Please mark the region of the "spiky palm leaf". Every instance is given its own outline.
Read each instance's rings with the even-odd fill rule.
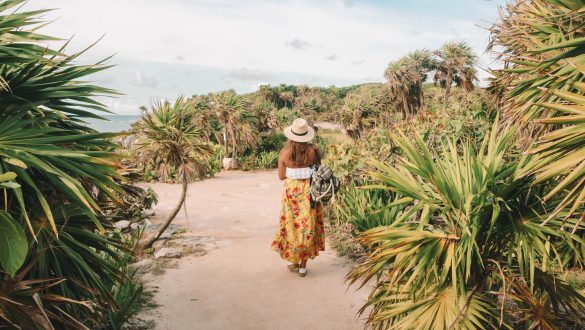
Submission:
[[[103,226],[95,196],[102,195],[115,201],[118,194],[123,192],[115,181],[121,177],[116,172],[108,134],[99,134],[85,124],[86,118],[100,118],[95,112],[107,112],[105,106],[93,98],[99,95],[112,95],[113,91],[81,81],[85,77],[108,67],[101,62],[94,65],[77,65],[73,62],[84,52],[66,56],[64,46],[57,50],[47,49],[46,42],[55,39],[35,33],[43,25],[38,16],[46,11],[18,12],[21,0],[5,0],[0,2],[0,75],[4,84],[0,90],[0,173],[13,172],[17,174],[13,181],[21,190],[11,190],[0,196],[5,211],[30,233],[28,237],[29,252],[23,266],[15,274],[13,269],[0,270],[0,286],[5,294],[9,289],[16,305],[0,304],[0,325],[20,324],[28,328],[83,327],[80,322],[100,319],[100,309],[111,307],[110,286],[121,279],[122,275],[111,263],[110,258],[115,258],[121,245],[100,233]],[[95,309],[91,310],[82,301],[91,301]]]
[[[453,143],[445,145],[436,153],[431,152],[419,136],[412,141],[405,135],[396,134],[393,138],[404,156],[395,167],[375,162],[378,171],[371,173],[384,187],[404,197],[401,201],[412,212],[419,212],[419,217],[406,217],[399,214],[388,220],[392,224],[365,231],[359,240],[372,251],[365,261],[348,275],[352,283],[361,280],[364,284],[376,277],[377,284],[366,307],[371,307],[369,321],[379,328],[390,326],[394,329],[428,328],[439,329],[473,329],[506,324],[507,314],[501,316],[491,306],[498,306],[498,297],[492,292],[501,292],[505,295],[520,295],[517,287],[508,287],[500,267],[529,283],[530,300],[519,304],[526,308],[530,321],[542,317],[528,302],[539,301],[546,296],[556,302],[541,306],[551,315],[580,316],[585,305],[585,298],[573,289],[563,286],[563,290],[544,285],[539,276],[538,269],[562,283],[558,275],[565,267],[555,247],[570,241],[574,248],[583,242],[565,229],[561,214],[553,215],[552,220],[541,227],[541,219],[551,216],[538,197],[544,187],[532,187],[532,178],[523,176],[521,170],[531,159],[517,154],[514,149],[515,130],[494,127],[477,150],[468,143],[459,148]]]
[[[575,216],[583,221],[585,215],[583,211],[585,196],[585,99],[585,5],[582,0],[566,1],[544,0],[516,1],[509,4],[500,21],[492,29],[492,47],[504,47],[505,51],[500,55],[505,64],[505,68],[497,73],[497,78],[493,81],[491,89],[501,101],[501,105],[508,120],[520,122],[532,129],[528,131],[529,141],[536,141],[529,151],[539,156],[526,169],[527,174],[536,174],[536,182],[555,181],[556,188],[546,194],[545,200],[549,200],[557,196],[562,196],[556,212],[559,212],[569,205],[572,210],[566,216]]]

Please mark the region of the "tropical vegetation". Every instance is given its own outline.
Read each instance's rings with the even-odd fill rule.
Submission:
[[[585,254],[582,154],[584,128],[581,123],[584,90],[583,1],[532,0],[510,2],[492,29],[493,50],[500,50],[504,68],[496,71],[487,93],[471,103],[453,100],[452,85],[461,87],[455,93],[472,89],[475,74],[466,63],[474,62],[474,56],[455,43],[447,44],[435,53],[439,61],[433,64],[437,85],[445,89],[442,110],[460,108],[469,119],[474,111],[478,116],[469,129],[444,132],[442,119],[424,130],[422,116],[394,126],[390,133],[385,130],[371,141],[358,141],[359,148],[336,146],[329,161],[341,173],[350,173],[345,181],[362,189],[350,188],[343,192],[333,215],[340,223],[351,223],[358,241],[362,247],[360,263],[348,275],[348,281],[374,287],[361,313],[368,313],[368,323],[375,328],[408,329],[474,329],[495,328],[552,329],[581,326],[585,321],[585,296],[580,287],[567,282],[569,271],[582,268]]]
[[[122,239],[107,234],[111,224],[101,209],[110,202],[124,208],[124,197],[129,194],[120,183],[124,178],[116,171],[116,156],[112,151],[114,146],[109,140],[112,134],[98,133],[84,123],[89,118],[101,118],[95,112],[107,112],[106,106],[96,100],[97,96],[116,95],[115,91],[84,82],[90,74],[109,68],[103,61],[88,66],[74,63],[84,52],[67,55],[64,46],[58,49],[47,48],[46,42],[58,40],[38,33],[37,29],[44,24],[39,18],[45,11],[20,11],[23,0],[5,0],[0,2],[0,171],[2,193],[0,199],[0,327],[32,329],[87,328],[109,326],[108,315],[114,313],[125,319],[112,294],[113,288],[125,285],[139,289],[140,285],[129,276],[120,262],[131,247]]]
[[[0,299],[0,327],[35,329],[70,328],[119,328],[136,309],[144,289],[128,266],[140,237],[125,235],[113,229],[112,218],[135,216],[156,198],[127,183],[128,168],[136,168],[144,178],[181,183],[181,198],[155,235],[141,242],[144,248],[153,244],[184,206],[188,184],[219,172],[222,158],[234,158],[244,170],[274,168],[285,139],[281,129],[297,117],[305,117],[320,130],[316,142],[343,185],[328,213],[328,229],[334,248],[359,260],[346,279],[372,291],[360,313],[367,313],[368,326],[383,329],[554,329],[585,324],[585,296],[582,287],[569,281],[568,273],[585,267],[585,4],[580,0],[514,0],[507,4],[491,31],[491,51],[497,53],[504,68],[492,71],[493,78],[488,89],[477,88],[476,56],[465,42],[449,41],[436,50],[415,50],[389,63],[383,72],[386,82],[344,87],[262,86],[255,93],[239,94],[232,90],[157,102],[142,108],[141,120],[133,126],[130,153],[116,151],[115,134],[95,132],[85,121],[108,111],[98,99],[118,92],[85,82],[92,74],[109,68],[105,60],[91,65],[76,64],[83,52],[67,55],[65,46],[54,49],[45,45],[59,40],[38,33],[44,11],[20,11],[23,0],[1,0],[0,5]]]
[[[195,123],[193,118],[195,114],[193,102],[189,102],[180,97],[172,104],[167,101],[157,101],[150,108],[143,111],[141,120],[137,123],[137,148],[138,162],[156,170],[159,178],[165,179],[169,177],[169,172],[171,168],[177,171],[177,176],[182,185],[181,194],[178,202],[165,221],[162,222],[156,234],[146,240],[143,245],[146,248],[150,247],[164,232],[184,205],[188,187],[188,183],[204,175],[206,161],[212,154],[212,146],[203,139],[203,132]]]

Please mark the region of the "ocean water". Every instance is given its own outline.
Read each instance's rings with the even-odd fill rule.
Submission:
[[[101,115],[108,120],[107,121],[94,119],[90,119],[86,120],[88,122],[89,126],[100,132],[119,132],[123,131],[128,130],[133,122],[137,121],[141,117],[138,115]]]

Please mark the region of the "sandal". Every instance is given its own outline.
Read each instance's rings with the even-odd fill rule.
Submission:
[[[297,272],[300,266],[300,264],[296,263],[291,263],[287,265],[287,267],[290,271],[295,272]]]
[[[307,273],[307,268],[299,268],[298,271],[299,276],[301,277],[305,277]]]

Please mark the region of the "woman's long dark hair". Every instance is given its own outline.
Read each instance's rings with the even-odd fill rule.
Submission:
[[[289,150],[292,163],[296,165],[301,165],[306,163],[308,159],[309,155],[309,148],[310,144],[305,142],[303,143],[290,140],[287,143],[286,148]]]

